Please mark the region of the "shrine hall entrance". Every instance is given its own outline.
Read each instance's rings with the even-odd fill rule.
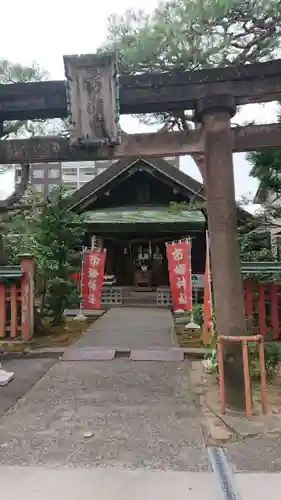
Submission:
[[[169,286],[168,268],[165,243],[162,241],[154,241],[144,238],[128,243],[119,241],[111,241],[106,238],[104,240],[104,247],[107,251],[106,265],[105,270],[105,275],[114,275],[116,286],[132,286],[141,289],[152,289],[161,286]]]
[[[138,290],[144,290],[155,289],[159,287],[169,287],[169,280],[168,265],[166,251],[166,243],[186,238],[190,238],[192,245],[191,253],[192,269],[192,274],[203,274],[205,262],[205,233],[202,231],[195,231],[187,233],[163,232],[158,230],[158,232],[146,234],[128,232],[105,234],[97,236],[98,245],[106,250],[105,277],[105,284],[109,284],[120,287],[133,287]]]

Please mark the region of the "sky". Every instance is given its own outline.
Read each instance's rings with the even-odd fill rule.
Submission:
[[[131,7],[136,9],[141,8],[147,11],[151,10],[158,4],[158,0],[142,0],[141,5],[139,0],[118,0],[118,4],[110,0],[103,0],[99,2],[95,0],[81,0],[77,3],[72,4],[69,0],[34,0],[13,0],[13,2],[1,2],[1,17],[2,21],[0,33],[0,57],[24,64],[30,64],[35,61],[50,74],[51,79],[64,79],[63,55],[93,53],[104,40],[107,32],[107,19],[109,15],[117,10],[119,14]],[[255,192],[257,188],[257,182],[249,177],[250,166],[243,154],[234,154],[235,189],[237,198]],[[240,124],[253,120],[257,123],[269,123],[274,121],[276,117],[276,106],[273,102],[264,106],[256,105],[244,106],[242,112],[235,117],[235,122]],[[140,124],[136,119],[126,116],[121,121],[122,126],[126,132],[134,133],[149,131],[148,127]],[[0,175],[0,198],[6,197],[13,189],[13,172]],[[181,161],[181,169],[196,179],[202,180],[196,166],[190,157],[183,157]]]

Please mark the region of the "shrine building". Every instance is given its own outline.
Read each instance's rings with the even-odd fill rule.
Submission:
[[[70,198],[70,208],[78,213],[84,213],[87,226],[84,245],[88,247],[106,248],[105,275],[102,296],[103,306],[125,305],[170,306],[171,300],[165,243],[190,237],[192,244],[191,258],[195,300],[201,300],[203,292],[203,276],[205,264],[206,234],[205,199],[203,185],[161,158],[126,158],[115,163],[78,190],[74,192]]]

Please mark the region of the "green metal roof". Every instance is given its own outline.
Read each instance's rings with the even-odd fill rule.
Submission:
[[[0,266],[0,280],[3,279],[12,279],[19,278],[24,275],[20,265],[17,266]]]
[[[130,207],[116,208],[84,212],[86,223],[115,224],[146,224],[155,223],[159,224],[168,223],[198,223],[203,224],[205,223],[205,219],[201,211],[190,210],[172,211],[171,209],[164,207],[155,208],[137,207],[133,208]]]

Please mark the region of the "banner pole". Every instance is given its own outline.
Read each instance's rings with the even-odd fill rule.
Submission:
[[[188,269],[190,284],[190,294],[191,292],[190,301],[191,308],[190,313],[190,321],[185,325],[185,329],[193,330],[197,330],[200,329],[200,325],[199,325],[194,321],[193,302],[193,296],[192,275],[192,268],[191,255],[192,243],[190,238],[189,238],[185,240],[188,244]]]
[[[188,261],[189,271],[190,287],[191,295],[190,299],[191,309],[191,315],[190,315],[192,324],[194,322],[193,303],[193,299],[192,280],[192,268],[191,259],[192,243],[190,238],[188,238],[187,241],[189,245]]]
[[[83,308],[83,302],[82,289],[83,279],[84,261],[84,256],[86,247],[83,247],[82,252],[81,273],[80,271],[80,308],[79,312],[74,318],[74,320],[79,321],[85,321],[86,319]]]
[[[206,231],[206,256],[205,263],[204,286],[204,313],[203,336],[203,343],[207,346],[210,342],[210,335],[213,336],[213,309],[212,292],[211,283],[210,260],[210,255],[209,240],[208,231]]]

